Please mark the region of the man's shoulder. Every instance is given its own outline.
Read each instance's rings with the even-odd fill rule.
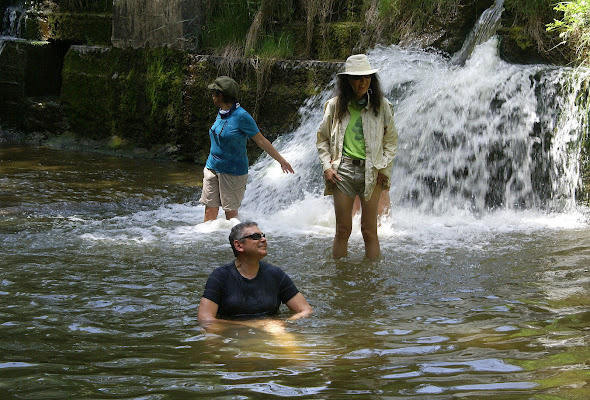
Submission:
[[[260,269],[264,271],[266,273],[274,275],[282,275],[286,273],[279,267],[273,264],[267,262],[261,261],[260,262]]]
[[[227,275],[231,273],[231,268],[235,265],[233,261],[227,263],[217,267],[213,270],[211,274],[216,276]]]

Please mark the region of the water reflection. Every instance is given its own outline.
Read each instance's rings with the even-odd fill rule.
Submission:
[[[196,326],[197,305],[209,272],[232,257],[226,239],[231,223],[220,219],[202,225],[203,209],[196,204],[195,171],[191,166],[167,165],[134,161],[33,149],[1,148],[0,219],[0,391],[12,398],[230,398],[297,397],[336,399],[345,397],[374,398],[394,397],[447,398],[454,396],[526,397],[551,393],[564,397],[583,397],[586,361],[589,355],[585,329],[589,323],[587,274],[590,257],[590,236],[585,226],[564,224],[571,215],[549,216],[533,212],[494,216],[466,220],[417,215],[399,209],[383,225],[383,260],[371,264],[362,259],[363,244],[358,231],[352,236],[349,259],[337,262],[329,259],[332,228],[325,214],[294,232],[285,221],[274,223],[274,216],[255,215],[269,236],[269,261],[285,269],[316,310],[311,318],[285,324],[285,331],[272,333],[248,328],[231,328],[217,335],[205,334]],[[102,185],[106,176],[116,177],[118,189],[114,192]]]

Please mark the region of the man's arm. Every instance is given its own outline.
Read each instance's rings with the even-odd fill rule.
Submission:
[[[218,304],[204,297],[200,301],[198,313],[198,320],[201,326],[209,333],[220,333],[229,325],[236,325],[243,326],[265,330],[270,333],[275,334],[284,332],[284,327],[282,321],[271,319],[237,320],[232,320],[218,319],[216,316],[218,309]],[[288,319],[297,319],[309,315],[311,312],[311,308],[303,298],[303,300],[309,308],[309,313],[295,318],[298,314],[293,315]],[[297,309],[302,308],[301,311],[304,311],[301,305],[298,302]],[[287,305],[293,310],[288,301]],[[296,298],[296,294],[290,301]]]
[[[296,312],[287,319],[289,320],[295,320],[306,317],[312,314],[313,310],[312,308],[301,293],[298,293],[290,299],[286,304],[292,312]]]

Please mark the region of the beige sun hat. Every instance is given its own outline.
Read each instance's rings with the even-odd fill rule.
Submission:
[[[338,75],[370,75],[378,72],[378,69],[374,69],[372,68],[366,55],[364,54],[358,54],[356,55],[352,55],[346,60],[343,72],[338,73]]]

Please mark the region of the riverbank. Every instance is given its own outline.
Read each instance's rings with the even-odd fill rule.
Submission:
[[[196,163],[191,159],[182,158],[178,153],[178,147],[171,144],[165,145],[157,145],[150,148],[139,147],[116,136],[100,140],[91,139],[82,137],[71,132],[53,133],[47,131],[25,132],[13,130],[4,130],[0,128],[0,145],[6,146],[15,145],[19,146],[42,147],[54,150],[60,150],[93,153],[117,157],[142,159],[190,163],[200,165],[204,165]]]

